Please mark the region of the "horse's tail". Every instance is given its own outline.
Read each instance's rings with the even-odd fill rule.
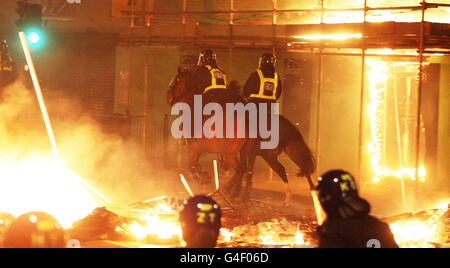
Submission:
[[[287,125],[285,125],[288,130],[290,138],[284,150],[290,158],[301,170],[298,176],[310,177],[316,170],[316,162],[311,150],[306,143],[303,137],[297,128],[290,123],[287,119],[284,118],[280,120],[285,120]]]
[[[285,149],[286,154],[291,158],[291,160],[302,170],[296,175],[302,177],[307,177],[312,175],[316,170],[316,162],[314,157],[310,149],[302,139],[301,141],[289,142]]]

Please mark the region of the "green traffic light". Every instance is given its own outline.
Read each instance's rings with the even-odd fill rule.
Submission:
[[[27,36],[28,41],[33,44],[35,44],[39,43],[41,39],[39,33],[37,32],[30,32]]]

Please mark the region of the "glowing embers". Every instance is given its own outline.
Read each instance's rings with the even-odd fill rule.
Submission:
[[[237,246],[252,247],[313,247],[311,240],[306,237],[297,223],[288,221],[284,219],[274,219],[269,222],[261,222],[255,225],[249,225],[239,226],[231,229],[222,228],[220,237],[219,238],[219,244],[222,244],[227,247]]]
[[[139,221],[135,221],[129,225],[125,225],[117,227],[116,231],[122,232],[127,235],[130,234],[134,236],[137,240],[141,241],[147,239],[153,240],[152,238],[156,237],[160,240],[177,240],[182,237],[180,225],[178,221],[172,220],[166,220],[162,218],[158,215],[149,215],[141,217]]]
[[[0,211],[10,213],[16,216],[32,211],[44,211],[55,217],[65,228],[71,227],[73,222],[82,218],[90,213],[97,205],[91,194],[80,182],[81,178],[71,170],[62,167],[57,163],[51,160],[53,157],[45,157],[37,155],[18,162],[5,158],[0,158],[0,173],[2,174],[0,178]]]
[[[407,248],[418,248],[435,247],[436,244],[448,243],[444,230],[446,229],[445,223],[449,219],[444,217],[448,211],[448,208],[443,208],[441,209],[436,209],[423,212],[424,215],[418,215],[408,218],[398,220],[390,224],[390,227],[396,241],[400,247]]]
[[[131,211],[143,213],[139,220],[136,220],[128,224],[124,223],[116,227],[116,231],[125,235],[130,236],[141,242],[160,243],[173,243],[178,245],[181,243],[182,237],[181,227],[178,218],[178,211],[165,203],[157,203],[154,208],[145,210],[135,209]]]
[[[398,104],[396,107],[393,122],[397,127],[396,133],[400,167],[396,169],[387,168],[381,163],[386,162],[386,132],[388,121],[386,118],[387,109],[385,104],[388,87],[388,81],[396,68],[401,68],[403,73],[413,73],[415,78],[419,70],[419,63],[415,62],[395,62],[389,63],[385,61],[368,59],[366,60],[367,68],[366,73],[368,81],[367,84],[369,91],[369,95],[368,114],[370,126],[370,140],[368,144],[369,161],[374,174],[374,181],[377,182],[384,177],[409,178],[415,180],[416,176],[416,169],[403,166],[415,161],[408,161],[404,159],[406,154],[410,154],[415,151],[408,147],[409,139],[414,133],[400,134]],[[421,181],[425,181],[426,171],[423,166],[419,166],[418,172],[418,176]],[[407,87],[409,84],[408,93],[412,97],[411,80],[407,83]],[[399,97],[394,94],[394,102],[397,102]],[[408,107],[413,107],[413,103],[407,103]],[[407,132],[408,127],[404,127],[404,132]],[[415,99],[417,103],[417,97]]]

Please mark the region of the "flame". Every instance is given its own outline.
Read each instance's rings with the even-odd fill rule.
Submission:
[[[177,212],[165,203],[159,203],[151,210],[133,210],[133,211],[146,213],[145,215],[140,217],[139,220],[134,221],[130,224],[124,224],[116,227],[116,231],[117,231],[126,235],[130,235],[136,238],[137,240],[142,241],[146,239],[150,236],[154,236],[162,240],[166,240],[170,239],[181,240],[182,236],[181,226],[176,216]],[[166,218],[162,216],[166,214]],[[168,214],[172,217],[167,217]]]
[[[427,220],[419,219],[413,219],[403,220],[397,221],[389,225],[396,241],[400,247],[417,248],[421,248],[430,247],[427,245],[431,242],[436,242],[440,240],[438,231],[438,227],[437,220],[447,213],[448,208],[443,209],[437,209]]]
[[[432,226],[428,226],[425,222],[417,220],[411,220],[403,222],[399,221],[392,224],[390,226],[395,238],[396,242],[402,247],[426,247],[426,244],[432,240],[430,239],[436,235],[437,225],[433,224]]]
[[[256,225],[249,225],[239,226],[232,229],[225,228],[221,228],[218,243],[228,245],[239,244],[267,246],[292,247],[307,246],[311,246],[310,242],[300,230],[298,224],[282,219],[280,220],[275,219],[269,222],[263,222]],[[176,217],[164,217],[161,215],[157,215],[158,211],[148,212],[138,220],[134,221],[130,224],[123,223],[116,227],[116,231],[125,235],[130,235],[139,241],[144,242],[148,242],[148,237],[157,238],[158,241],[151,239],[154,242],[162,242],[166,241],[183,243],[180,223]],[[164,211],[168,208],[163,208]]]
[[[170,239],[174,237],[181,238],[182,236],[181,228],[178,222],[174,221],[172,222],[161,219],[159,215],[148,215],[140,218],[140,222],[134,221],[132,224],[119,227],[115,230],[125,233],[123,234],[131,234],[139,240],[143,240],[150,235],[154,235],[163,240]]]
[[[269,222],[262,222],[255,225],[246,225],[233,228],[232,230],[224,228],[221,229],[221,235],[219,238],[219,242],[229,244],[235,244],[244,241],[248,244],[264,246],[292,247],[305,246],[311,246],[310,242],[306,239],[304,234],[299,229],[298,224],[290,222],[284,219],[275,219]]]
[[[63,166],[58,150],[50,119],[36,72],[24,32],[20,32],[19,34],[42,115],[53,152],[53,156],[38,153],[32,154],[21,160],[14,159],[15,152],[8,152],[8,154],[0,155],[0,211],[10,213],[17,217],[21,214],[32,211],[41,211],[49,213],[57,219],[63,227],[67,228],[71,227],[73,222],[82,218],[90,213],[97,205],[89,191],[95,193],[105,200],[109,201],[108,199],[74,172]]]
[[[416,168],[403,167],[397,170],[393,170],[382,166],[380,163],[383,157],[382,149],[384,124],[382,119],[385,112],[383,108],[386,83],[389,77],[388,74],[389,70],[387,62],[379,60],[373,60],[369,58],[366,61],[368,68],[366,72],[368,79],[369,96],[368,113],[370,125],[371,139],[368,145],[368,151],[370,155],[369,159],[374,175],[373,182],[379,182],[382,177],[410,178],[415,180],[416,176]],[[400,62],[395,64],[398,66],[405,66],[408,68],[413,68],[418,71],[418,67],[419,63],[415,62]],[[420,165],[418,171],[418,176],[420,181],[425,181],[426,171],[423,165]]]
[[[231,242],[233,237],[236,235],[231,231],[230,230],[225,228],[221,228],[220,231],[220,235],[223,241],[227,243]]]
[[[89,214],[98,205],[90,193],[80,182],[81,178],[77,174],[70,170],[61,166],[53,160],[53,156],[33,155],[24,160],[18,162],[12,159],[4,158],[0,158],[0,200],[0,211],[10,213],[17,217],[24,213],[32,211],[43,211],[48,213],[55,217],[65,228],[71,227],[73,222],[82,218]]]

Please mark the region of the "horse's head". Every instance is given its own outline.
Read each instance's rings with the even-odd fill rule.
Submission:
[[[191,77],[191,73],[187,71],[183,71],[179,69],[177,75],[174,77],[169,85],[170,89],[167,93],[167,101],[170,106],[172,106],[177,103],[180,102],[184,102],[188,103],[192,96],[192,92],[188,87],[188,82]]]

